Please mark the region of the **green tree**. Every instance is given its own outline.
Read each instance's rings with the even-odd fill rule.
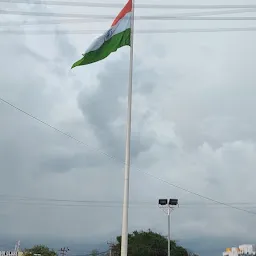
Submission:
[[[33,246],[33,247],[29,249],[25,249],[24,252],[24,256],[32,256],[40,254],[42,256],[57,256],[57,253],[53,250],[49,249],[47,246],[43,245],[37,245]]]
[[[189,250],[188,251],[188,256],[199,256],[199,255]]]
[[[153,232],[150,230],[146,231],[135,231],[128,235],[128,255],[131,256],[167,256],[167,251],[168,243],[167,238],[158,233]],[[186,249],[182,247],[177,245],[175,241],[171,241],[171,256],[188,256],[188,253]],[[121,237],[118,235],[116,244],[112,247],[112,252],[114,256],[120,256],[121,244]]]
[[[94,250],[91,252],[91,256],[97,256],[99,254],[98,250]]]

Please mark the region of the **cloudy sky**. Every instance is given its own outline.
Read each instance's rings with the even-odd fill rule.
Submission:
[[[256,53],[255,46],[256,32],[243,32],[217,33],[136,34],[135,39],[132,141],[132,164],[131,173],[129,230],[150,228],[166,235],[166,216],[156,205],[159,197],[178,197],[181,205],[172,215],[172,238],[205,255],[218,254],[226,247],[244,243],[254,242],[255,215],[217,205],[177,188],[173,184],[210,198],[256,212],[255,190],[256,147],[255,84],[256,79],[255,66]],[[84,34],[72,35],[68,34],[32,35],[15,35],[4,33],[5,27],[1,26],[0,33],[0,109],[1,122],[0,145],[0,234],[14,239],[44,237],[102,243],[112,240],[121,232],[121,208],[123,193],[123,167],[129,56],[129,47],[124,47],[104,61],[72,70],[70,68],[97,35]],[[254,22],[196,21],[136,21],[136,29],[244,27],[255,26]],[[100,9],[93,8],[0,3],[1,9],[8,10],[96,14],[102,13],[115,16],[119,10],[114,8]],[[7,29],[32,31],[65,29],[69,31],[84,29],[107,29],[111,20],[75,24],[16,26]],[[55,19],[38,17],[2,15],[0,21],[4,23]],[[28,116],[2,101],[6,101],[75,138],[70,138]],[[163,10],[138,9],[137,15],[171,15],[175,11]],[[253,2],[239,0],[235,2],[230,0],[216,2],[208,0],[208,4],[249,4]],[[201,4],[205,2],[184,0],[172,2],[182,4]],[[149,3],[148,1],[138,0],[137,3]]]

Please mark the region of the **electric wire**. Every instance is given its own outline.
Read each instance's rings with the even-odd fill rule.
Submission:
[[[6,10],[0,9],[0,14],[7,15],[5,14],[11,15],[32,16],[50,17],[83,18],[93,18],[107,20],[111,20],[115,18],[115,16],[111,15],[105,15],[74,13],[70,13],[38,12],[23,11],[15,10]],[[136,15],[138,16],[135,16],[135,20],[158,20],[156,21],[165,20],[173,20],[202,21],[235,21],[252,21],[256,20],[256,17],[223,17],[204,17],[188,16],[170,15],[140,16]]]
[[[118,200],[112,201],[114,200],[85,200],[63,199],[50,198],[32,197],[24,197],[5,194],[0,194],[0,203],[8,203],[12,202],[26,204],[37,204],[49,206],[71,206],[71,207],[75,206],[96,207],[122,207],[122,201]],[[194,208],[211,207],[211,208],[215,207],[220,208],[220,205],[213,203],[204,203],[192,202],[190,203],[183,203],[179,204],[179,207],[184,208]],[[155,207],[157,202],[148,201],[130,201],[129,205],[132,207]],[[243,202],[231,203],[230,201],[229,205],[243,205],[250,208],[256,208],[256,202],[252,203],[253,202]],[[69,204],[62,204],[64,203],[71,203]]]
[[[57,202],[63,202],[82,203],[99,203],[118,204],[123,202],[120,200],[96,200],[98,199],[91,200],[87,200],[67,199],[62,199],[43,197],[42,197],[20,196],[11,194],[0,194],[0,199],[7,198],[11,199],[24,200],[32,201],[34,200],[38,201]],[[191,206],[206,205],[216,205],[216,203],[206,203],[192,202],[190,203],[182,203],[178,205],[182,205]],[[256,205],[256,202],[229,202],[229,204],[238,205]],[[138,201],[130,201],[130,203],[135,204],[152,204],[152,201],[142,201],[136,200]]]
[[[143,34],[145,35],[150,34],[166,34],[187,33],[206,33],[227,32],[252,32],[256,31],[256,27],[242,27],[240,28],[202,28],[196,29],[198,28],[184,29],[170,29],[156,30],[150,29],[146,30],[138,29],[133,32],[138,35]],[[0,34],[22,35],[52,35],[52,34],[56,35],[69,34],[79,35],[88,34],[93,35],[101,34],[105,32],[104,30],[50,30],[37,30],[7,29],[0,29]]]
[[[116,204],[112,205],[108,204],[62,204],[52,203],[42,202],[12,201],[0,201],[0,204],[15,204],[15,205],[19,204],[24,205],[53,207],[59,207],[80,208],[78,207],[87,208],[122,208],[122,204]],[[184,205],[186,206],[179,206],[180,209],[189,210],[206,209],[225,210],[229,209],[233,210],[231,207],[227,206],[216,205],[210,206],[212,205],[198,206],[194,206],[194,207]],[[129,202],[129,208],[138,209],[154,209],[157,207],[157,203],[150,205],[138,205],[130,204]],[[252,205],[254,206],[245,206],[247,207],[242,210],[256,209],[256,205]]]
[[[93,19],[87,18],[89,19],[69,19],[51,20],[34,20],[36,21],[31,20],[25,21],[27,20],[20,22],[21,21],[0,22],[0,28],[3,27],[21,26],[40,25],[53,25],[57,24],[58,25],[64,24],[68,24],[87,23],[93,23],[102,22],[106,22],[106,20],[97,19]]]
[[[201,9],[205,10],[206,9],[239,9],[243,8],[245,9],[256,8],[256,5],[250,4],[252,5],[204,5],[200,4],[190,5],[181,5],[159,4],[141,4],[135,3],[135,8],[166,9],[192,9],[196,10],[197,9]],[[75,1],[71,2],[67,1],[46,1],[35,0],[32,2],[28,3],[27,1],[23,0],[0,0],[0,2],[5,3],[12,3],[10,4],[16,3],[31,4],[52,5],[73,6],[84,7],[115,8],[119,8],[123,7],[123,4],[115,3],[92,2],[83,2]]]
[[[241,208],[236,206],[230,205],[227,203],[219,201],[192,191],[170,182],[154,175],[148,172],[136,168],[136,171],[138,171],[155,179],[170,186],[174,187],[180,190],[188,193],[198,197],[215,203],[221,205],[226,206],[233,209],[250,214],[256,215],[256,212]],[[13,108],[29,117],[46,126],[60,133],[65,136],[82,144],[93,149],[102,154],[109,157],[109,158],[120,161],[116,157],[112,156],[107,153],[103,151],[90,146],[82,141],[77,139],[74,137],[58,129],[42,120],[27,112],[18,107],[11,103],[0,97],[0,101],[5,104]],[[125,164],[124,161],[123,164]]]
[[[1,22],[0,27],[3,26],[15,26],[34,25],[40,25],[59,24],[71,24],[84,23],[99,22],[103,22],[107,20],[101,19],[87,18],[80,19],[82,18],[78,19],[70,19],[50,20],[44,20],[30,21],[16,22],[18,21],[10,22],[10,21],[5,23]],[[218,11],[205,12],[187,13],[177,14],[174,16],[179,17],[189,17],[196,16],[215,15],[232,14],[243,13],[252,12],[256,12],[256,9],[241,9],[243,10],[238,10]]]
[[[109,154],[103,151],[98,148],[93,147],[82,141],[67,133],[62,131],[59,129],[49,124],[38,118],[23,110],[19,108],[7,101],[2,98],[0,98],[0,102],[1,101],[7,105],[8,105],[13,108],[31,118],[44,125],[69,138],[85,146],[90,148],[90,149],[108,157],[109,158],[114,160],[118,160]]]

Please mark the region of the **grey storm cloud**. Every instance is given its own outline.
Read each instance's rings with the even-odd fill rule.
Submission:
[[[123,65],[121,65],[117,62],[111,63],[98,77],[98,87],[97,92],[93,95],[88,95],[83,90],[78,97],[78,103],[84,115],[88,120],[94,132],[101,142],[105,150],[118,159],[124,159],[126,119],[125,121],[126,111],[126,104],[123,103],[123,99],[126,99],[128,82],[127,84],[128,65],[127,61],[122,61]],[[153,74],[151,77],[150,75],[151,80],[143,78],[151,71],[145,69],[143,70],[136,62],[135,67],[134,82],[134,94],[147,94],[152,92]],[[132,133],[131,153],[132,158],[136,158],[140,153],[148,150],[154,142],[155,138],[140,133],[140,127],[138,131]],[[136,120],[138,124],[148,118],[148,112],[142,116],[140,120]],[[127,54],[122,57],[127,59]]]

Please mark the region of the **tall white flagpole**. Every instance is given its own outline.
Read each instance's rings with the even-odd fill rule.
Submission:
[[[121,256],[127,256],[128,252],[128,218],[129,196],[129,187],[130,165],[130,148],[131,134],[132,100],[132,95],[133,73],[133,53],[134,31],[134,0],[131,0],[132,2],[131,28],[130,47],[130,55],[129,74],[128,97],[127,121],[126,134],[125,158],[124,181],[124,190],[123,207],[122,226],[121,249]]]

